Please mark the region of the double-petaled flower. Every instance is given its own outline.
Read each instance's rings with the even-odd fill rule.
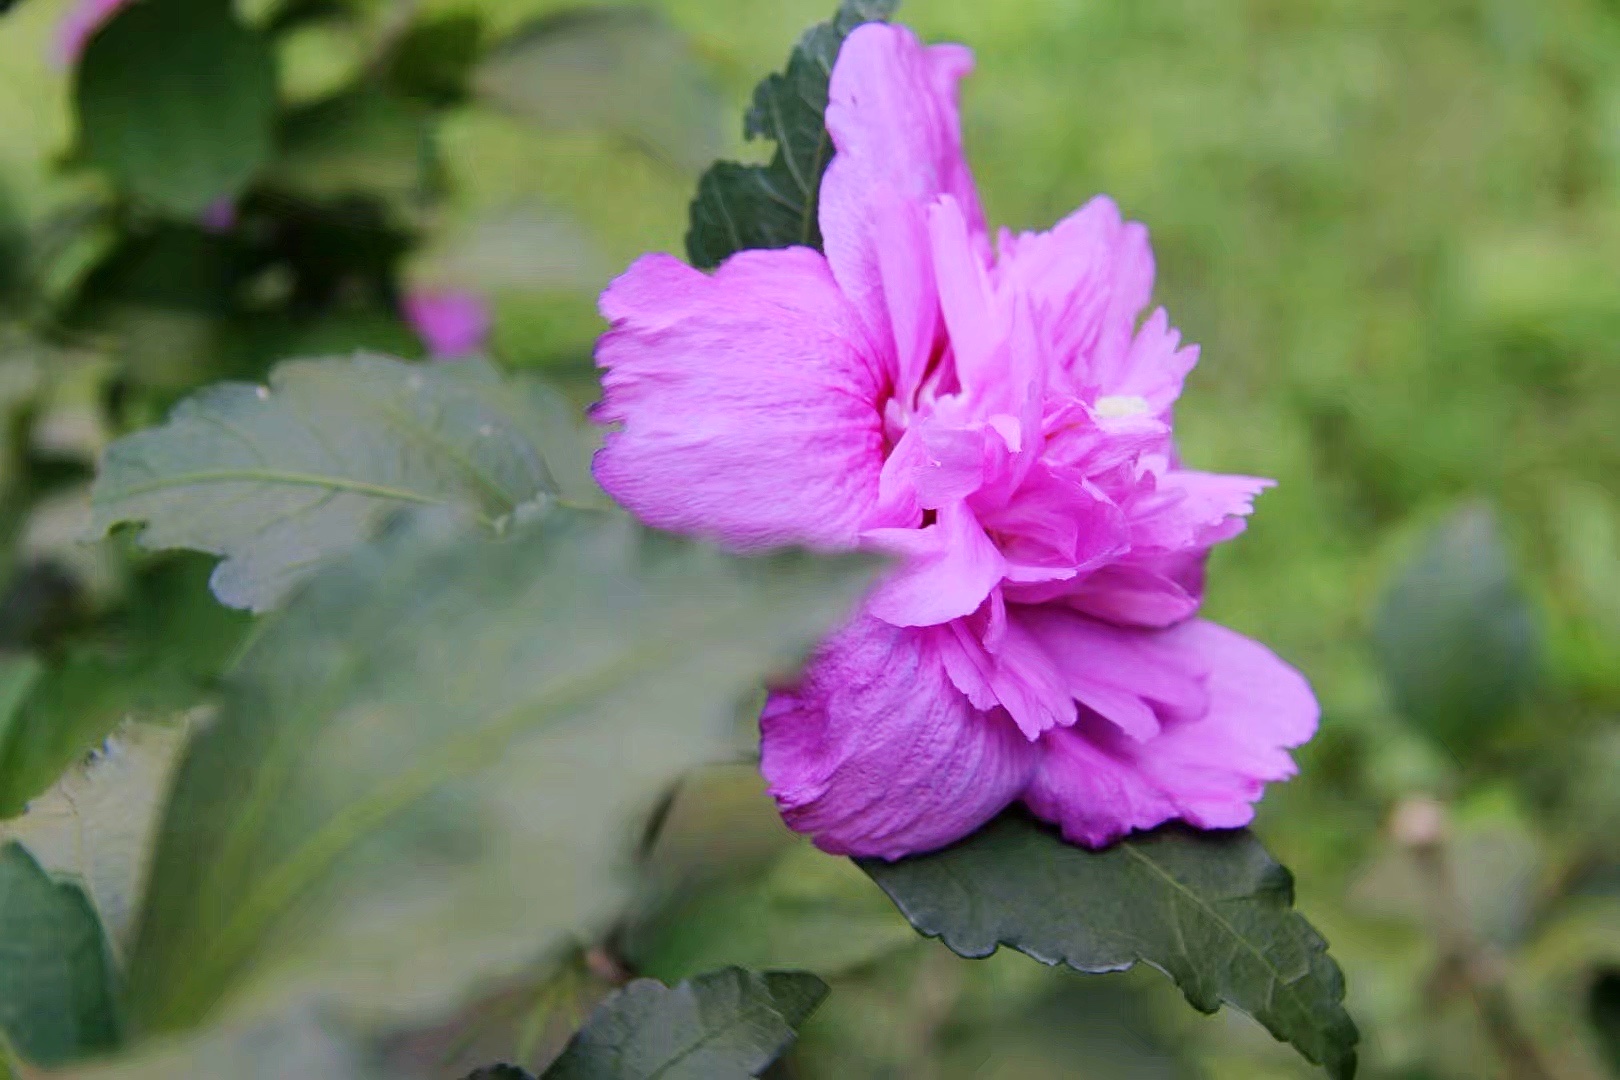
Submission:
[[[1155,273],[1146,231],[1099,197],[1046,233],[989,235],[962,151],[955,87],[972,60],[961,46],[923,47],[907,28],[872,23],[849,35],[832,75],[826,123],[836,151],[822,183],[819,212],[826,255],[804,248],[739,252],[708,276],[666,255],[643,256],[607,289],[600,306],[612,325],[596,350],[605,392],[595,419],[612,427],[594,465],[600,484],[647,523],[749,551],[788,545],[889,553],[897,561],[852,621],[820,646],[796,688],[773,693],[761,716],[763,773],[787,821],[831,852],[897,857],[951,843],[1019,799],[1074,841],[1092,845],[1175,818],[1208,828],[1246,824],[1265,783],[1294,773],[1288,750],[1312,736],[1318,709],[1306,681],[1261,645],[1197,617],[1208,549],[1240,532],[1266,480],[1184,469],[1172,444],[1171,409],[1196,358],[1159,309],[1144,318]]]

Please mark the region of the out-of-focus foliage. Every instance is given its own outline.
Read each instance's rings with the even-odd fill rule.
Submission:
[[[1298,877],[1300,907],[1333,943],[1363,1035],[1361,1075],[1392,1080],[1471,1080],[1500,1073],[1502,1049],[1459,979],[1458,950],[1484,964],[1556,1078],[1615,1076],[1620,855],[1620,260],[1620,12],[1610,0],[1257,0],[1251,3],[914,0],[902,14],[925,37],[970,42],[979,62],[966,88],[965,134],[993,223],[1040,227],[1104,190],[1154,230],[1161,299],[1204,358],[1177,413],[1183,456],[1195,466],[1279,477],[1244,538],[1222,549],[1211,572],[1208,614],[1265,640],[1310,676],[1326,708],[1322,734],[1300,753],[1302,776],[1268,794],[1255,830]],[[138,869],[67,849],[85,835],[120,849],[142,824],[103,817],[102,784],[148,791],[145,750],[186,716],[205,730],[221,676],[257,627],[209,598],[206,560],[144,552],[121,533],[91,542],[88,481],[111,439],[161,423],[171,404],[218,380],[264,381],[275,361],[365,348],[419,356],[399,300],[419,284],[480,288],[494,308],[493,363],[543,371],[582,404],[591,398],[592,291],[643,249],[681,250],[699,147],[729,135],[729,156],[760,160],[729,120],[829,5],[821,0],[658,0],[652,24],[685,37],[694,59],[658,68],[712,79],[723,108],[648,154],[646,116],[670,117],[702,92],[517,111],[481,97],[483,68],[568,7],[552,0],[252,0],[237,17],[276,57],[275,127],[250,176],[206,162],[236,198],[233,220],[166,208],[208,200],[144,187],[72,120],[73,78],[48,59],[66,0],[27,0],[0,20],[0,634],[8,671],[39,672],[8,726],[0,779],[14,834],[48,872],[85,882],[118,952]],[[1194,1016],[1155,974],[1080,978],[1008,954],[970,963],[914,936],[860,872],[779,833],[757,785],[697,816],[672,805],[642,909],[606,939],[631,967],[671,983],[730,963],[814,970],[833,990],[777,1069],[800,1077],[1281,1078],[1315,1074],[1246,1018]],[[353,1042],[345,1024],[307,1012],[225,1025],[184,1046],[154,1046],[112,1075],[368,1075],[460,1076],[500,1059],[538,1073],[622,973],[571,959],[486,987],[456,1016]],[[1541,662],[1512,709],[1479,688],[1507,683],[1502,664],[1449,684],[1471,703],[1436,727],[1380,658],[1373,631],[1453,513],[1488,505]],[[1443,878],[1411,846],[1414,796],[1438,798]],[[42,737],[18,788],[9,764],[25,730]],[[573,68],[583,49],[544,84],[601,85]],[[1487,619],[1460,657],[1496,641]]]

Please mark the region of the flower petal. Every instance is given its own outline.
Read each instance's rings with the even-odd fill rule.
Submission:
[[[861,536],[870,548],[903,557],[903,561],[868,597],[866,610],[876,617],[897,626],[935,626],[975,612],[1006,572],[1006,562],[966,504],[959,502],[940,509],[937,522],[921,529],[886,528],[869,530]]]
[[[787,823],[831,853],[895,858],[943,846],[969,834],[1016,798],[1032,778],[1038,759],[1036,749],[1001,712],[976,710],[946,677],[936,643],[943,631],[900,629],[864,616],[822,645],[795,691],[773,693],[761,717],[763,773]]]
[[[642,257],[604,293],[600,307],[614,327],[600,340],[595,358],[603,373],[604,398],[592,414],[599,423],[622,425],[608,435],[592,469],[605,490],[654,527],[709,536],[738,551],[799,543],[829,550],[852,547],[876,498],[883,457],[882,423],[877,404],[883,381],[858,318],[839,294],[822,257],[806,249],[743,252],[726,261],[711,278],[664,254]]]
[[[1286,779],[1297,771],[1287,749],[1307,742],[1317,727],[1318,707],[1306,680],[1260,644],[1210,622],[1193,621],[1160,633],[1138,632],[1146,640],[1143,659],[1156,652],[1169,672],[1202,666],[1210,705],[1202,717],[1165,719],[1161,733],[1142,742],[1132,738],[1098,717],[1084,714],[1073,727],[1052,729],[1042,737],[1042,766],[1023,799],[1035,814],[1059,825],[1068,839],[1096,847],[1135,829],[1148,829],[1172,818],[1203,828],[1227,828],[1247,825],[1266,782]]]
[[[924,47],[907,27],[874,22],[857,27],[843,43],[830,82],[825,122],[836,151],[821,183],[819,217],[825,248],[835,276],[883,347],[898,340],[907,378],[916,377],[915,344],[924,326],[932,327],[933,289],[923,286],[928,254],[919,218],[896,212],[897,204],[925,206],[943,193],[953,196],[988,254],[982,212],[962,150],[956,84],[972,68],[972,53],[958,45]],[[925,305],[915,317],[894,318],[890,311],[914,304]],[[902,381],[902,392],[916,388]]]

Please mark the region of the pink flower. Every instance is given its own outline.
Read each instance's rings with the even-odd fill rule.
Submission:
[[[82,54],[85,47],[98,30],[132,0],[79,0],[58,24],[54,58],[59,67],[66,68],[73,66]]]
[[[1307,682],[1261,645],[1194,616],[1209,547],[1238,534],[1266,480],[1183,469],[1171,442],[1171,407],[1196,359],[1159,309],[1142,321],[1155,273],[1146,231],[1099,197],[1046,233],[989,236],[962,152],[955,92],[972,59],[960,46],[923,47],[906,28],[868,23],[848,37],[833,74],[826,120],[836,151],[820,192],[826,256],[804,248],[739,252],[709,277],[666,255],[645,255],[607,289],[600,306],[613,326],[597,347],[605,394],[594,417],[613,426],[593,466],[602,486],[648,523],[750,551],[788,544],[888,552],[900,560],[850,623],[821,646],[796,688],[772,693],[761,718],[763,770],[786,820],[830,852],[896,857],[952,843],[1019,799],[1075,842],[1093,845],[1176,818],[1210,829],[1247,824],[1264,785],[1296,771],[1288,751],[1313,735],[1319,711]]]
[[[403,305],[406,319],[434,356],[445,358],[465,356],[483,349],[491,327],[492,317],[487,304],[477,294],[455,291],[434,291],[416,290],[407,295]]]

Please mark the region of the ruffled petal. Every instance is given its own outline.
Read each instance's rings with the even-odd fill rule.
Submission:
[[[1163,729],[1154,737],[1138,741],[1098,716],[1084,713],[1073,727],[1052,729],[1041,738],[1042,766],[1023,799],[1035,814],[1059,825],[1070,840],[1096,847],[1133,830],[1150,828],[1175,818],[1205,829],[1247,825],[1266,782],[1287,779],[1297,770],[1287,749],[1305,743],[1316,731],[1319,709],[1306,679],[1258,643],[1210,622],[1193,621],[1160,633],[1140,632],[1142,666],[1131,678],[1155,681],[1153,663],[1161,664],[1165,682],[1177,682],[1191,669],[1201,669],[1209,706],[1201,716],[1190,718],[1159,711]]]
[[[1017,797],[1033,777],[1039,754],[1002,712],[976,710],[946,677],[937,644],[945,630],[902,629],[862,617],[822,645],[795,690],[773,693],[761,717],[763,773],[787,823],[831,853],[896,858],[949,844],[975,830]]]
[[[592,468],[601,486],[643,520],[655,527],[710,537],[737,551],[796,544],[825,549],[852,548],[877,497],[885,443],[878,403],[885,382],[857,316],[838,291],[823,258],[811,250],[795,249],[740,252],[709,277],[666,255],[643,256],[604,293],[600,308],[613,327],[599,342],[596,355],[605,393],[592,418],[621,427],[608,434]]]
[[[976,611],[1006,572],[1006,562],[966,504],[958,502],[940,509],[937,522],[921,529],[872,529],[861,535],[869,547],[902,557],[903,561],[869,596],[865,610],[876,617],[897,626],[933,626]]]
[[[836,151],[821,183],[819,217],[825,248],[835,277],[885,349],[898,341],[896,362],[908,380],[921,377],[916,344],[932,329],[936,302],[928,265],[927,238],[916,212],[942,194],[953,196],[987,256],[988,242],[974,185],[962,151],[956,89],[958,81],[972,68],[972,54],[960,45],[923,46],[906,27],[873,22],[860,26],[844,41],[830,81],[825,121]],[[913,391],[916,385],[898,379],[902,392]]]
[[[1040,326],[1052,347],[1055,361],[1067,372],[1071,385],[1092,395],[1130,394],[1128,374],[1137,319],[1151,297],[1155,267],[1146,229],[1138,223],[1124,221],[1115,202],[1100,195],[1045,233],[1002,234],[997,278],[1029,294]],[[1144,348],[1159,341],[1156,336],[1144,343]]]

